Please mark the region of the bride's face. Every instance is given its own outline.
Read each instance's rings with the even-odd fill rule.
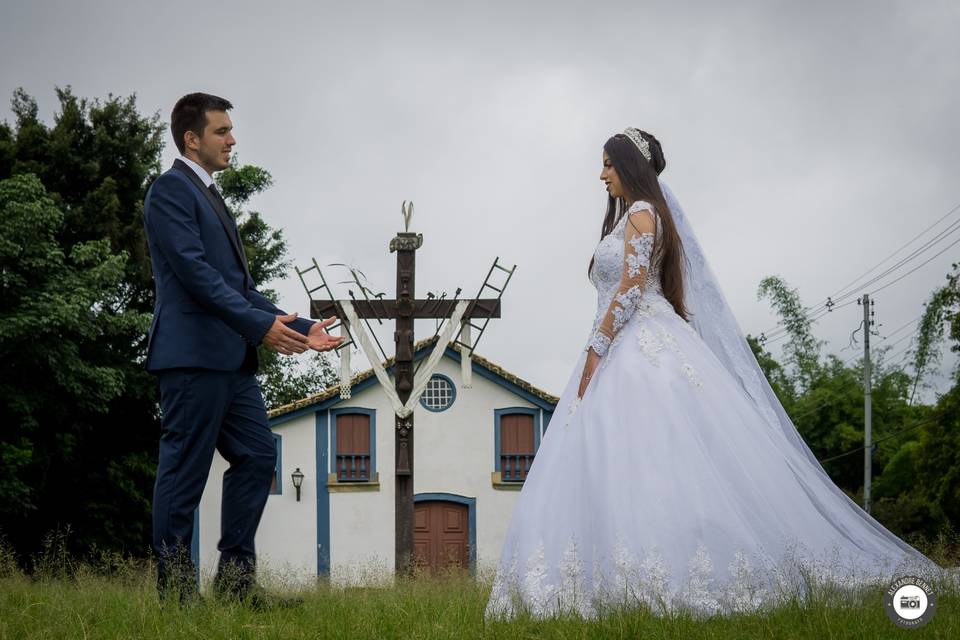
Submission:
[[[621,183],[619,177],[606,152],[603,152],[603,168],[599,178],[606,184],[606,188],[610,196],[616,198],[620,198],[624,197]]]

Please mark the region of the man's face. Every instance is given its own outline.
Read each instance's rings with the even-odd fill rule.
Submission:
[[[229,166],[232,147],[237,143],[232,134],[233,123],[226,111],[207,111],[206,116],[206,124],[201,137],[189,132],[186,137],[188,147],[195,151],[199,158],[199,164],[209,171],[219,171],[225,169]]]

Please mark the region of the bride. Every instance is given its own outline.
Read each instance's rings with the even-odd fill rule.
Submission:
[[[935,575],[939,568],[868,515],[834,485],[797,432],[763,376],[722,295],[676,199],[657,175],[666,167],[660,143],[650,134],[631,127],[605,142],[601,176],[609,195],[600,241],[590,262],[589,275],[599,294],[594,328],[562,396],[525,482],[510,523],[486,613],[491,618],[525,612],[537,617],[573,612],[589,618],[612,606],[646,605],[657,613],[682,608],[702,614],[753,610],[789,595],[803,596],[812,579],[848,588],[907,575]]]

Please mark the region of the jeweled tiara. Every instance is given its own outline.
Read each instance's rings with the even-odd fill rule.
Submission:
[[[649,143],[644,139],[640,131],[635,128],[629,127],[623,132],[637,147],[646,159],[648,161],[652,160]]]

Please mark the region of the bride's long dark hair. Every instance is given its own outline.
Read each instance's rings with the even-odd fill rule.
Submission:
[[[683,263],[685,259],[681,240],[662,192],[657,177],[667,166],[660,142],[651,134],[641,131],[643,137],[649,144],[652,159],[648,162],[635,144],[625,134],[617,134],[607,140],[603,148],[618,176],[623,188],[633,201],[644,200],[652,204],[659,215],[660,235],[654,247],[653,260],[660,260],[660,281],[664,297],[669,301],[678,315],[688,321],[688,312],[684,304]],[[603,221],[601,238],[607,235],[620,221],[627,209],[625,199],[609,196],[606,214]],[[591,258],[588,274],[594,263]]]

